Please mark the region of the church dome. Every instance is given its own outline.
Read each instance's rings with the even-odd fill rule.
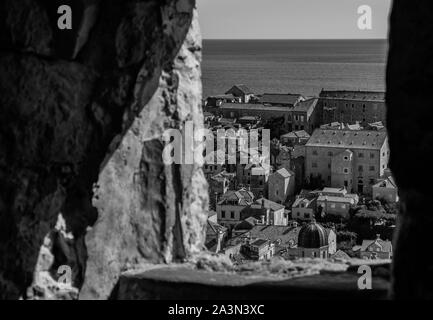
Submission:
[[[328,234],[325,228],[319,224],[313,221],[302,227],[299,232],[298,239],[298,247],[307,248],[319,248],[328,245]]]

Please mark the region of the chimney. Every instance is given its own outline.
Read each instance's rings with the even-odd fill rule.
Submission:
[[[376,234],[377,240],[380,240],[380,234]]]

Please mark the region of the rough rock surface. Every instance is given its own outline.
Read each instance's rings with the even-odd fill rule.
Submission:
[[[80,298],[108,298],[121,271],[143,263],[157,263],[183,259],[202,248],[206,215],[202,214],[207,204],[206,184],[198,165],[179,165],[163,166],[162,161],[162,132],[168,128],[181,128],[188,119],[198,126],[202,123],[200,70],[201,44],[193,0],[112,0],[108,1],[88,0],[4,0],[0,5],[0,298],[31,298],[42,282],[37,282],[36,270],[56,280],[57,268],[64,264],[71,265],[73,272],[72,286],[81,289]],[[70,5],[73,11],[73,30],[57,29],[57,7],[63,4]],[[64,229],[59,233],[55,228],[60,212],[64,220]],[[50,288],[42,288],[43,294],[50,296]]]
[[[433,218],[431,207],[431,198],[433,191],[433,176],[431,156],[433,149],[433,130],[431,124],[432,103],[431,94],[433,79],[433,60],[432,56],[433,44],[433,2],[425,0],[415,2],[407,0],[394,0],[390,23],[390,44],[387,71],[387,100],[388,112],[387,119],[391,152],[390,165],[399,187],[400,197],[403,203],[396,236],[394,258],[392,296],[397,299],[433,299],[433,257],[431,253]]]
[[[389,285],[389,280],[373,274],[372,285],[372,290],[359,290],[357,286],[359,275],[356,271],[346,272],[343,264],[328,264],[323,261],[307,261],[295,262],[280,260],[266,263],[258,262],[254,264],[255,271],[253,276],[240,272],[208,271],[195,268],[186,264],[154,267],[144,270],[136,270],[123,273],[119,282],[115,297],[119,299],[153,300],[158,299],[178,301],[187,298],[197,300],[229,300],[233,301],[246,300],[328,300],[353,300],[386,299]],[[326,267],[322,273],[322,267]]]

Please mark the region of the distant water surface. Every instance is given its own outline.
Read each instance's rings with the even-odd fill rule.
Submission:
[[[321,89],[370,90],[385,90],[385,70],[387,50],[387,40],[203,40],[203,60],[202,67],[204,96],[222,94],[234,84],[241,83],[246,84],[257,93],[271,92],[276,93],[300,93],[308,96],[318,95]]]

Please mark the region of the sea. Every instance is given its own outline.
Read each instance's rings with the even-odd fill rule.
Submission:
[[[298,93],[307,96],[317,96],[322,89],[333,90],[362,90],[385,91],[385,73],[388,45],[387,40],[373,40],[203,40],[203,49],[202,75],[203,83],[203,93],[204,97],[212,95],[223,94],[235,84],[247,84],[256,94],[267,93]]]

